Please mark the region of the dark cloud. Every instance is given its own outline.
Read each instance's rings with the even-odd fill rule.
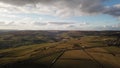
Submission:
[[[82,22],[84,23],[71,24],[67,26],[69,29],[82,30],[87,29],[83,27],[88,27],[90,24],[86,22]],[[91,28],[90,27],[90,29],[91,29]]]
[[[76,23],[70,22],[49,22],[49,24],[58,25],[67,25],[74,24]]]
[[[68,28],[72,30],[83,30],[85,29],[81,27],[76,25],[70,25],[66,28]]]
[[[74,10],[72,11],[77,10],[79,10],[77,11],[81,10],[88,13],[95,13],[99,12],[104,9],[104,5],[103,7],[102,3],[107,0],[91,0],[93,1],[89,0],[0,0],[2,2],[14,5],[22,6],[28,4],[35,4],[33,5],[39,4],[37,3],[48,5],[46,6],[51,5],[52,5],[57,7],[61,9],[58,10],[62,10],[64,8],[68,8],[70,10]]]
[[[109,8],[103,13],[108,14],[114,16],[118,16],[116,17],[120,16],[120,8],[118,7],[113,7]]]
[[[58,15],[63,15],[63,18],[65,14],[65,16],[76,15],[82,15],[82,13],[85,14],[89,14],[87,15],[92,14],[100,14],[98,13],[103,14],[108,14],[114,16],[118,16],[116,17],[120,16],[120,8],[114,7],[105,8],[107,7],[103,5],[105,1],[110,1],[108,0],[0,0],[0,2],[6,3],[19,6],[23,6],[29,4],[35,5],[38,4],[43,4],[45,6],[49,6],[47,7],[52,6],[53,6],[57,8],[58,9],[53,10],[53,13],[55,10],[57,14],[58,12]]]
[[[34,21],[34,25],[39,25],[37,26],[43,25],[47,25],[47,23],[35,22]]]
[[[105,7],[101,4],[105,1],[103,0],[91,0],[93,1],[89,0],[81,0],[81,4],[80,2],[81,6],[80,9],[84,12],[92,13],[96,13],[101,12],[104,8]]]
[[[39,3],[48,4],[53,2],[54,1],[56,0],[0,0],[1,2],[10,4],[14,5],[21,6],[28,4],[35,4]]]

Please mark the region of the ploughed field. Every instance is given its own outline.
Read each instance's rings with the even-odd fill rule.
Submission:
[[[66,67],[73,68],[120,68],[120,47],[114,45],[114,47],[111,43],[111,46],[108,46],[108,42],[105,41],[107,40],[111,40],[116,39],[116,36],[97,35],[87,35],[87,34],[80,36],[81,33],[67,32],[68,33],[64,32],[63,33],[59,33],[59,37],[60,37],[59,41],[54,41],[49,39],[50,42],[39,43],[35,44],[24,45],[15,47],[11,47],[3,49],[0,50],[0,68],[68,68]],[[72,36],[69,34],[73,33],[72,35],[76,34],[74,35],[76,36]],[[57,36],[56,34],[57,38],[58,38],[58,33]],[[44,37],[43,35],[42,37]]]

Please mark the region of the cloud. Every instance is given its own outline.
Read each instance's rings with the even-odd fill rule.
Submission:
[[[103,6],[103,2],[108,0],[91,0],[93,1],[87,0],[0,0],[0,2],[5,3],[2,5],[5,6],[4,4],[8,4],[7,7],[11,7],[10,9],[8,8],[7,10],[13,10],[17,12],[22,12],[31,13],[29,12],[34,13],[42,13],[49,14],[62,17],[73,16],[80,15],[78,16],[84,15],[88,15],[101,13],[105,10],[105,6]],[[10,6],[11,5],[13,6]]]
[[[2,24],[2,26],[7,24],[5,23],[7,22],[0,21],[0,27]]]
[[[14,22],[8,22],[0,21],[0,26],[15,26]]]
[[[104,25],[101,27],[99,26],[95,28],[98,28],[102,30],[120,30],[120,23],[112,25]]]
[[[68,25],[67,28],[75,30],[87,30],[86,27],[87,29],[90,25],[90,24],[86,22],[81,22],[83,23],[77,23]],[[90,29],[89,27],[88,31]]]
[[[120,16],[120,4],[116,4],[118,5],[115,5],[111,7],[105,8],[107,9],[103,12],[106,14],[107,14],[118,17]]]
[[[76,23],[70,22],[48,22],[48,24],[55,25],[67,25],[74,24]]]
[[[1,0],[1,2],[11,4],[19,6],[22,6],[28,4],[34,4],[41,3],[48,4],[52,2],[52,1],[56,1],[54,0]]]
[[[86,26],[91,25],[89,23],[85,22],[78,24],[81,26]]]
[[[0,21],[0,26],[30,26],[32,24],[27,22],[22,21]]]
[[[117,5],[113,5],[115,6],[113,7],[120,8],[120,4],[115,4]]]
[[[38,26],[42,26],[47,25],[47,23],[35,22],[33,24]]]
[[[2,10],[0,8],[0,16],[2,18],[17,18],[19,16],[13,15],[15,14],[3,13],[1,12]]]
[[[0,0],[1,12],[16,13],[30,13],[45,14],[57,16],[62,17],[78,16],[89,15],[102,14],[106,14],[111,15],[117,17],[119,17],[120,15],[120,4],[113,5],[112,7],[108,6],[110,7],[106,7],[104,4],[105,1],[109,1],[107,0],[91,0],[93,1],[89,0]],[[4,12],[3,10],[4,8]]]

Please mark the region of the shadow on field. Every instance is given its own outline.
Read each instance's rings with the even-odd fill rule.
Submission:
[[[0,65],[0,68],[52,68],[52,67],[49,67],[49,65],[46,65],[41,63],[36,63],[28,60],[28,61],[15,62],[15,63],[5,64],[5,65]],[[103,66],[101,67],[101,66],[98,66],[97,68],[117,68],[117,66],[111,65],[112,64],[102,63]],[[72,60],[85,60],[85,59],[72,59]],[[66,64],[64,64],[66,66]],[[71,66],[70,68],[72,68]],[[89,68],[91,68],[90,66]],[[87,64],[84,64],[87,65]],[[63,67],[66,68],[66,67]],[[64,59],[64,58],[63,58]],[[66,60],[67,60],[67,59]],[[69,59],[68,59],[69,60]],[[87,60],[87,59],[86,59]],[[70,62],[71,63],[71,62]],[[75,66],[76,66],[76,65]]]
[[[22,62],[17,62],[3,65],[0,65],[0,68],[47,68],[49,67],[41,63],[37,63],[29,61],[20,61]]]

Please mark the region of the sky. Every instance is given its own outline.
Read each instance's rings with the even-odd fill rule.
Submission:
[[[7,29],[24,30],[120,30],[120,0],[0,0],[0,29]]]

